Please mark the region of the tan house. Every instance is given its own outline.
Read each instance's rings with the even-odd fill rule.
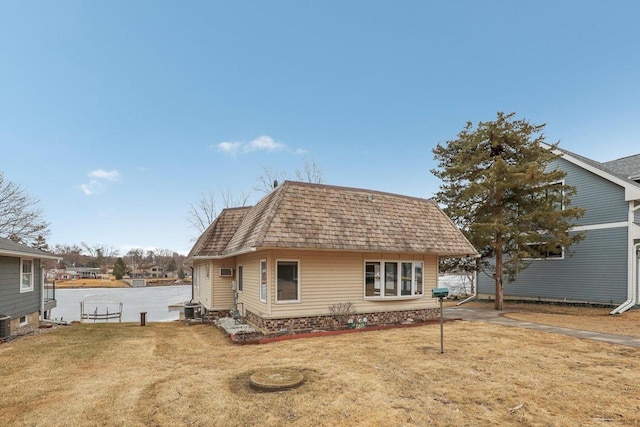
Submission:
[[[476,255],[476,251],[434,201],[368,190],[286,181],[252,207],[224,209],[198,240],[187,257],[194,267],[193,285],[194,300],[209,312],[227,313],[236,309],[251,323],[267,331],[325,328],[333,324],[329,306],[351,302],[359,318],[366,317],[369,324],[391,323],[410,319],[423,320],[435,317],[439,313],[436,300],[431,297],[431,289],[437,286],[439,257],[463,257]]]

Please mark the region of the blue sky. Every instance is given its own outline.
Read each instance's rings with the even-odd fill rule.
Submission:
[[[190,203],[196,203],[203,192],[249,193],[265,166],[294,175],[308,157],[315,160],[328,184],[365,188],[430,198],[440,185],[429,171],[435,166],[431,149],[455,137],[467,122],[494,120],[497,111],[514,112],[536,124],[547,123],[547,141],[596,160],[606,161],[640,152],[640,25],[640,3],[633,1],[441,1],[140,1],[0,1],[0,170],[39,201],[51,226],[50,244],[102,244],[126,251],[130,247],[164,248],[186,253],[198,233],[187,222]],[[263,194],[253,191],[250,200],[253,204]]]

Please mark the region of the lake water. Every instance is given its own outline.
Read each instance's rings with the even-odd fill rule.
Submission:
[[[179,310],[170,310],[168,305],[191,300],[191,285],[178,285],[176,286],[144,287],[136,288],[94,288],[72,289],[56,289],[57,307],[52,310],[51,318],[66,321],[81,320],[80,303],[83,298],[88,295],[96,295],[118,296],[123,303],[122,322],[140,322],[140,312],[146,312],[146,322],[162,322],[178,320],[179,316]],[[109,322],[117,322],[117,320],[109,320]]]

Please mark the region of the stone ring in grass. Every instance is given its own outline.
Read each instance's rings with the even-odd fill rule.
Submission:
[[[297,387],[304,381],[304,377],[302,373],[293,369],[266,369],[258,370],[250,376],[250,385],[258,390],[272,392],[286,390]]]

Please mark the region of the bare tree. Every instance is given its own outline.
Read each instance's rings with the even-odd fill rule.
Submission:
[[[201,198],[196,205],[190,204],[190,209],[187,220],[193,227],[201,233],[205,231],[210,224],[214,221],[218,214],[216,206],[216,199],[214,193],[210,191],[206,193],[201,193]],[[223,202],[223,208],[228,208],[246,206],[250,196],[248,193],[242,193],[236,196],[232,192],[229,188],[219,191]]]
[[[317,164],[313,158],[309,159],[306,155],[304,158],[304,165],[302,170],[298,169],[295,171],[296,177],[299,181],[314,183],[318,184],[323,183],[323,175],[322,171]]]
[[[224,209],[225,208],[242,207],[247,205],[250,195],[250,193],[243,192],[238,195],[234,195],[230,188],[228,187],[220,192],[223,202]]]
[[[125,262],[128,264],[126,265],[131,267],[133,276],[134,278],[139,267],[143,260],[144,254],[144,250],[139,248],[135,248],[130,250],[125,257]]]
[[[28,195],[21,186],[9,180],[5,179],[3,172],[0,172],[0,236],[6,237],[17,242],[25,244],[39,236],[46,237],[49,233],[49,224],[42,217],[42,210],[39,206],[39,200],[33,198]]]
[[[201,197],[196,206],[190,202],[190,210],[187,219],[191,226],[201,233],[205,231],[210,224],[214,221],[217,216],[217,212],[214,193],[210,191],[207,193],[201,193]]]
[[[62,257],[62,263],[66,266],[83,266],[87,257],[82,254],[82,249],[78,245],[56,244],[53,249],[53,253],[58,256]]]
[[[264,166],[263,169],[263,173],[257,177],[258,184],[252,188],[258,192],[266,194],[270,193],[275,187],[276,183],[281,183],[286,180],[288,176],[285,171],[276,171],[270,166]]]

